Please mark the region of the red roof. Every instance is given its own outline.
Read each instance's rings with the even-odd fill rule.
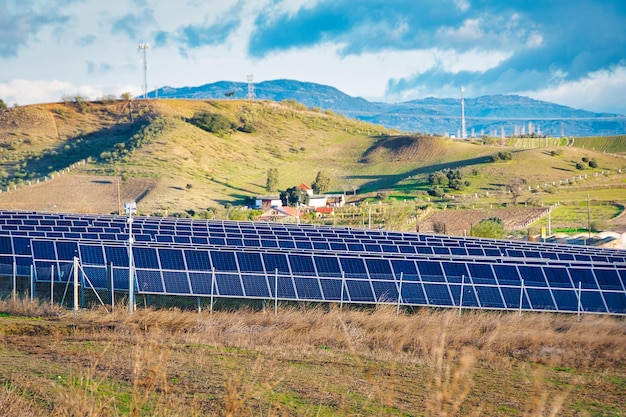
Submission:
[[[332,207],[317,207],[316,210],[317,213],[321,213],[332,214],[334,210]]]
[[[296,209],[292,207],[286,206],[282,206],[284,207],[276,208],[276,210],[284,213],[288,215],[289,216],[295,217],[299,217],[299,211]]]
[[[297,188],[307,190],[312,190],[312,188],[306,184],[305,183],[301,183],[301,184],[297,186],[299,187]]]

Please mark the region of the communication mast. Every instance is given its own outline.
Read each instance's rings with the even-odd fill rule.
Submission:
[[[462,119],[461,136],[462,140],[467,138],[466,127],[466,123],[464,109],[464,88],[462,85],[461,90],[461,103]]]
[[[151,48],[150,47],[148,43],[140,43],[138,46],[138,50],[143,51],[143,61],[144,77],[143,94],[143,98],[146,99],[147,97],[147,88],[148,90],[147,82],[147,72],[148,68],[147,61],[147,50]]]
[[[249,75],[247,75],[247,80],[248,84],[247,89],[247,99],[249,100],[253,100],[255,99],[254,86],[253,79],[253,75],[251,74]]]

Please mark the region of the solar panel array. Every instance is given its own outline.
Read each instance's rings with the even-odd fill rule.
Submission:
[[[148,294],[359,303],[371,304],[384,302],[402,305],[571,312],[626,314],[626,251],[599,248],[369,230],[255,222],[209,221],[136,216],[133,220],[133,255],[137,292]],[[108,288],[107,264],[112,264],[115,290],[129,290],[128,220],[122,217],[28,212],[0,211],[0,272],[9,270],[13,264],[22,269],[34,266],[39,282],[53,279],[67,280],[73,258],[77,256],[91,284],[98,288]]]

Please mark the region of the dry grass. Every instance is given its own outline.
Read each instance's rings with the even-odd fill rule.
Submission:
[[[157,415],[273,416],[292,415],[413,415],[436,416],[483,415],[501,416],[618,415],[626,410],[623,394],[626,384],[626,326],[622,318],[586,315],[580,320],[568,315],[467,312],[423,310],[396,315],[395,308],[388,306],[366,311],[313,308],[281,308],[278,314],[244,310],[195,313],[172,310],[139,310],[130,317],[123,309],[110,316],[99,311],[82,311],[77,315],[61,311],[51,314],[43,304],[40,311],[28,303],[1,302],[0,311],[11,311],[12,317],[0,317],[0,381],[5,387],[0,393],[3,415]]]

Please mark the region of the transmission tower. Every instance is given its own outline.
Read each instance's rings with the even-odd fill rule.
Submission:
[[[250,100],[254,100],[255,98],[253,76],[252,74],[248,75],[247,76],[247,84],[248,82],[247,91],[247,99]]]
[[[144,77],[143,94],[143,98],[146,99],[147,97],[147,88],[148,90],[147,81],[147,72],[148,68],[147,61],[147,50],[151,48],[150,47],[148,43],[140,43],[138,46],[138,50],[143,51],[143,63]]]

